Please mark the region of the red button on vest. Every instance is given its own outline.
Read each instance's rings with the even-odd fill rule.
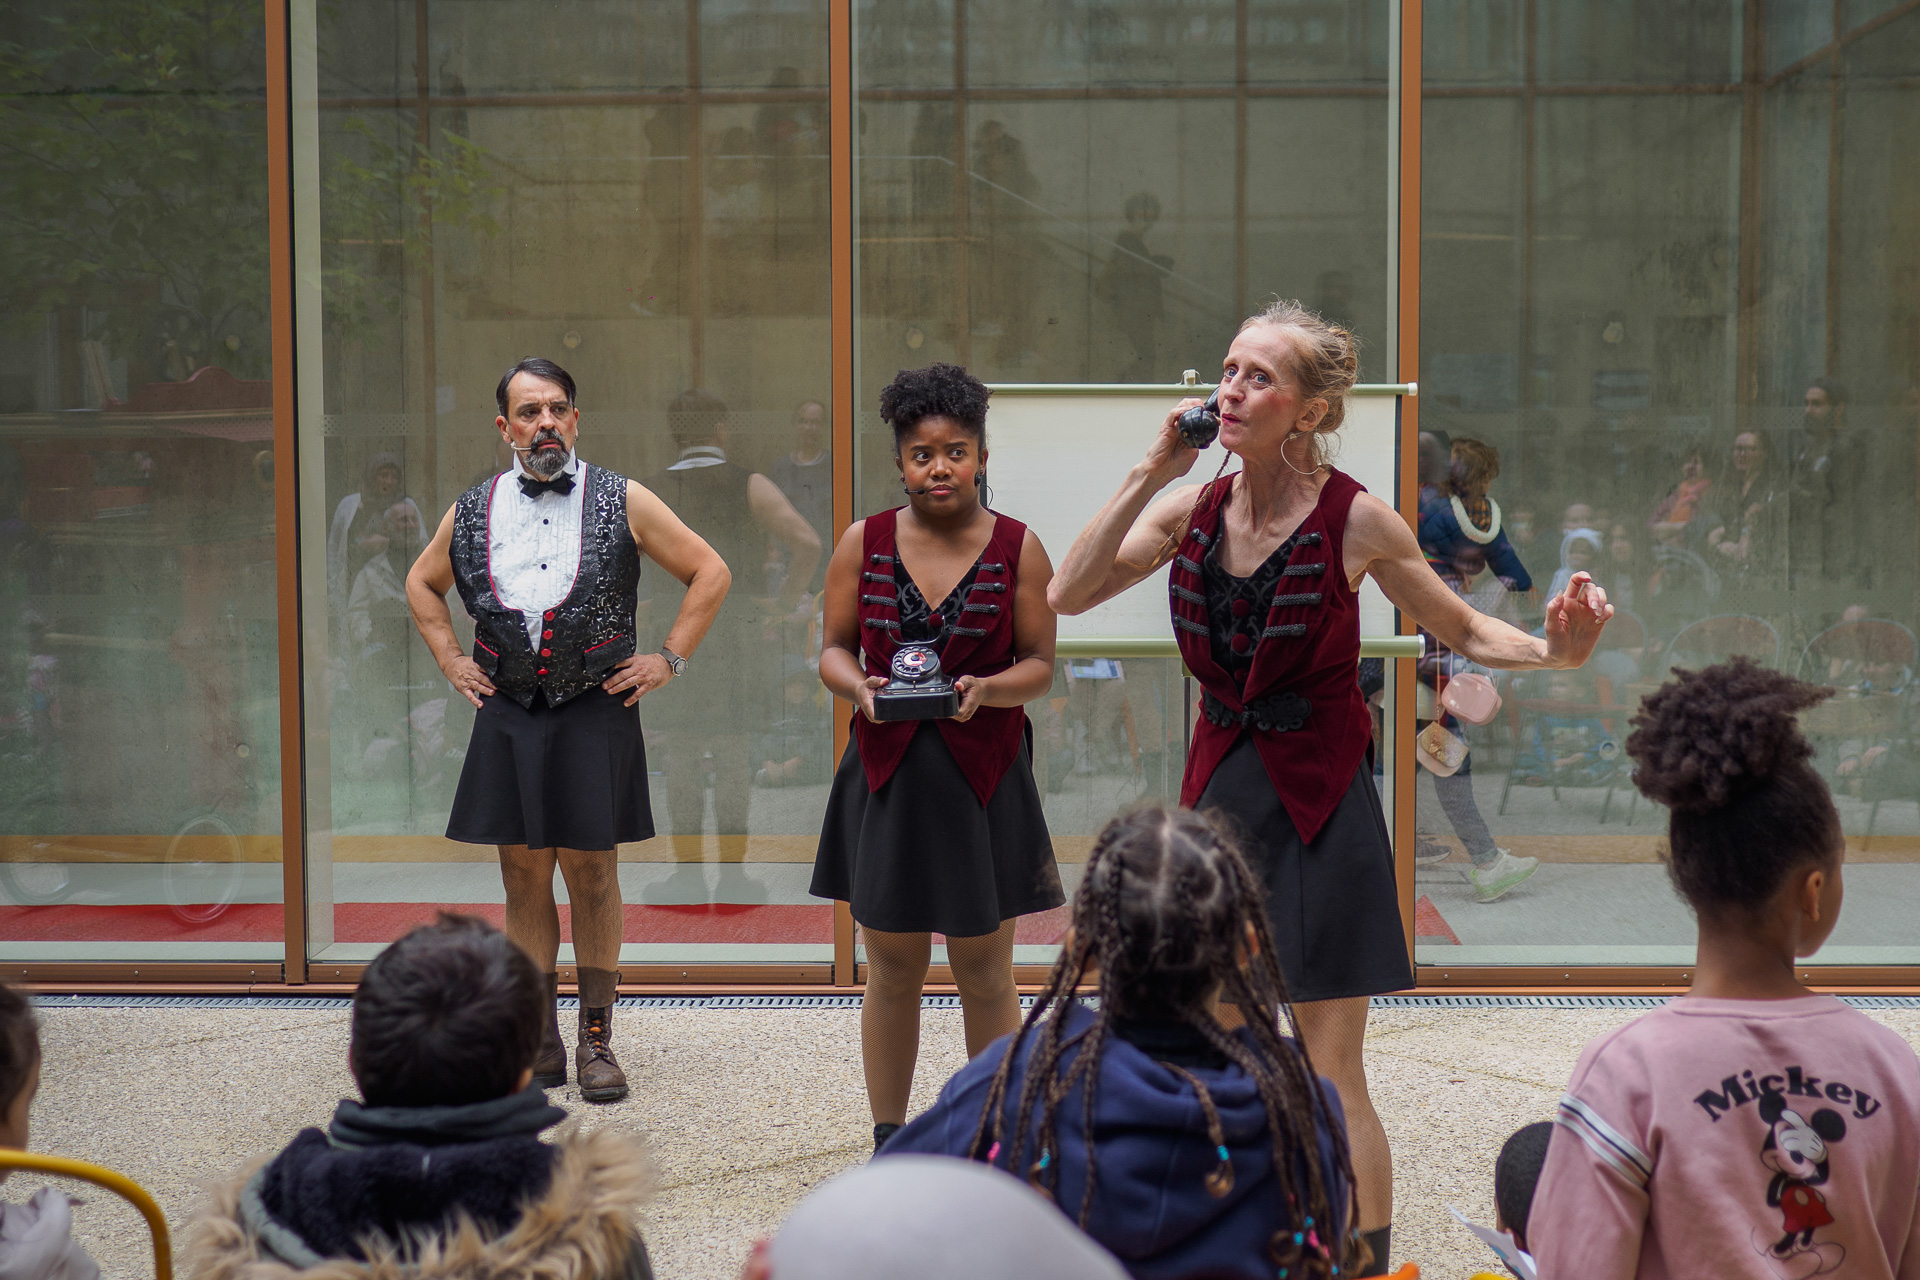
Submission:
[[[1246,654],[1252,647],[1252,641],[1243,633],[1235,633],[1230,640],[1230,646],[1236,654]]]
[[[1231,613],[1238,618],[1245,618],[1251,611],[1251,603],[1245,599],[1235,599],[1231,605]]]
[[[553,634],[552,630],[544,630],[542,634],[544,639],[550,639]]]
[[[540,652],[540,657],[551,657],[550,649],[543,648]]]
[[[556,612],[550,610],[545,612],[544,617],[545,620],[553,620],[556,616]]]
[[[543,675],[548,674],[548,669],[544,668],[537,669],[537,675]]]

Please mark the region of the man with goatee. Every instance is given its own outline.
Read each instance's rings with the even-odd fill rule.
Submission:
[[[712,624],[731,583],[722,558],[644,486],[578,458],[579,415],[574,378],[552,361],[529,357],[511,367],[498,383],[496,428],[515,458],[513,469],[477,485],[457,500],[407,578],[412,617],[448,681],[478,709],[446,835],[452,840],[498,846],[506,897],[505,930],[545,972],[551,1013],[533,1078],[545,1088],[565,1083],[568,1074],[555,1004],[560,929],[552,882],[557,863],[568,888],[580,997],[575,1063],[582,1098],[593,1102],[623,1098],[628,1084],[610,1046],[623,920],[615,846],[654,835],[637,702],[678,676]],[[658,652],[637,652],[636,603],[642,553],[688,588],[674,623]],[[474,624],[473,653],[461,652],[445,598],[455,587]]]

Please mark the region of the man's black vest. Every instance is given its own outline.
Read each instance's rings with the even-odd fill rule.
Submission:
[[[536,691],[555,707],[602,682],[610,668],[636,653],[637,588],[640,570],[637,548],[626,517],[627,479],[598,467],[583,465],[584,495],[579,566],[570,595],[544,615],[539,650],[530,644],[524,612],[505,606],[496,594],[490,568],[490,506],[497,485],[515,482],[513,471],[470,489],[457,501],[450,550],[457,591],[475,624],[474,659],[501,693],[530,708]]]

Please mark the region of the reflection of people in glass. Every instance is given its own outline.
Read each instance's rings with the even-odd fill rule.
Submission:
[[[1497,594],[1532,591],[1533,580],[1506,535],[1500,505],[1490,496],[1490,486],[1500,473],[1499,453],[1481,441],[1465,438],[1450,441],[1447,484],[1422,486],[1418,535],[1423,554],[1439,578],[1464,599],[1473,593],[1479,576],[1490,570],[1498,581]],[[1497,846],[1475,800],[1472,778],[1473,758],[1471,751],[1451,776],[1430,775],[1443,811],[1472,862],[1466,874],[1477,902],[1496,902],[1529,877],[1539,865],[1535,858],[1516,856]],[[1452,655],[1429,634],[1427,654],[1419,666],[1418,727],[1423,730],[1437,718],[1448,733],[1461,734],[1463,726],[1437,703],[1446,678],[1459,673]],[[1448,861],[1454,854],[1447,846],[1423,841],[1415,863],[1429,865]],[[1481,605],[1484,612],[1494,612],[1489,602]]]
[[[425,522],[419,508],[403,489],[403,473],[399,457],[394,452],[378,451],[368,459],[359,489],[341,499],[335,508],[328,532],[326,558],[330,599],[335,619],[343,619],[355,580],[370,560],[383,555],[395,541],[413,537],[412,546],[402,546],[402,560],[393,567],[397,570],[416,553]]]
[[[1010,133],[999,119],[985,120],[975,134],[971,172],[976,230],[982,239],[974,260],[977,264],[975,308],[982,322],[974,331],[985,336],[995,336],[994,357],[1003,364],[1033,357],[1032,299],[1041,250],[1034,224],[1039,183],[1029,166],[1024,143]]]
[[[851,739],[834,780],[810,891],[849,903],[864,936],[869,971],[862,1016],[863,1055],[877,1148],[905,1119],[918,1048],[920,1002],[934,933],[943,934],[962,1003],[969,1055],[977,1054],[1020,1022],[1011,965],[1016,917],[1060,906],[1064,900],[1028,750],[1025,704],[1046,694],[1053,677],[1055,619],[1044,598],[1052,567],[1037,537],[1022,524],[984,507],[986,388],[961,367],[937,364],[901,374],[881,393],[880,414],[892,426],[908,504],[854,523],[841,538],[828,569],[821,680],[834,694],[855,704]],[[960,697],[958,713],[949,719],[879,722],[874,701],[902,644],[932,645]]]
[[[579,419],[572,376],[551,361],[527,358],[510,368],[497,387],[497,428],[518,455],[515,469],[467,491],[451,509],[406,579],[415,624],[452,687],[477,708],[474,727],[447,831],[450,840],[498,846],[506,895],[506,932],[543,968],[553,997],[561,929],[552,886],[556,863],[568,886],[581,1003],[575,1062],[584,1099],[612,1101],[626,1094],[626,1079],[610,1048],[623,926],[616,846],[653,835],[644,747],[635,703],[674,680],[711,626],[731,581],[727,566],[655,494],[620,476],[580,461],[576,449]],[[660,652],[640,652],[634,618],[641,552],[688,587],[677,618]],[[536,1082],[548,1087],[566,1082],[565,1054],[553,1009],[534,1070]],[[454,586],[475,624],[473,656],[461,653],[444,596]]]
[[[1160,202],[1152,192],[1142,191],[1130,196],[1123,207],[1125,226],[1116,239],[1116,244],[1099,281],[1100,292],[1113,308],[1117,328],[1131,348],[1130,358],[1122,364],[1115,380],[1122,383],[1155,381],[1160,325],[1164,315],[1163,283],[1174,262],[1170,256],[1151,254],[1144,238],[1161,216]],[[1160,382],[1171,376],[1161,369]]]
[[[1273,938],[1301,1035],[1316,1068],[1334,1080],[1344,1104],[1356,1176],[1358,1221],[1381,1274],[1387,1270],[1392,1199],[1391,1158],[1384,1129],[1369,1100],[1361,1053],[1370,994],[1400,990],[1412,983],[1386,829],[1366,756],[1372,725],[1357,678],[1360,580],[1370,574],[1393,603],[1453,651],[1479,665],[1502,668],[1571,668],[1587,659],[1612,609],[1584,575],[1548,604],[1540,638],[1476,612],[1434,573],[1400,513],[1324,462],[1324,438],[1340,426],[1358,363],[1351,335],[1294,303],[1279,303],[1246,321],[1222,364],[1219,443],[1243,463],[1239,474],[1159,492],[1191,469],[1199,454],[1179,442],[1177,415],[1200,401],[1184,400],[1169,413],[1152,448],[1070,550],[1048,595],[1061,612],[1081,613],[1135,585],[1170,561],[1173,626],[1184,660],[1205,691],[1182,794],[1183,803],[1224,810],[1248,832],[1254,870],[1266,886]]]
[[[1847,424],[1847,392],[1836,379],[1820,378],[1808,385],[1803,395],[1803,425],[1791,444],[1793,551],[1796,583],[1816,581],[1831,586],[1866,585],[1871,576],[1871,555],[1864,554],[1857,532],[1869,501],[1867,441]]]
[[[1782,550],[1781,523],[1786,504],[1762,434],[1756,431],[1742,431],[1733,438],[1728,473],[1714,494],[1720,510],[1707,536],[1711,562],[1738,585],[1751,590],[1779,586]]]
[[[709,901],[702,865],[709,769],[721,872],[715,892],[721,902],[763,902],[767,890],[743,871],[754,763],[751,749],[753,728],[775,721],[782,713],[775,628],[779,619],[793,615],[820,556],[820,540],[771,479],[728,460],[727,404],[708,392],[689,389],[667,407],[668,425],[679,451],[676,461],[644,483],[743,575],[765,563],[769,536],[783,547],[791,569],[777,603],[758,598],[747,588],[733,592],[715,619],[700,668],[653,716],[653,726],[663,732],[675,873],[648,889],[649,902],[676,903]]]
[[[823,548],[832,542],[832,498],[830,457],[826,441],[828,411],[820,401],[809,400],[797,405],[793,415],[793,447],[769,468],[769,477],[812,529]],[[824,570],[822,565],[802,588],[807,594],[817,593]]]
[[[1705,448],[1699,445],[1691,445],[1682,456],[1680,477],[1662,499],[1648,523],[1652,535],[1663,545],[1689,547],[1697,543],[1706,531],[1698,527],[1708,515],[1707,506],[1714,481],[1707,468]]]

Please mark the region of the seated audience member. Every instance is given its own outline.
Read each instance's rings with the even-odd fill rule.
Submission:
[[[1553,671],[1548,678],[1548,698],[1561,708],[1536,714],[1529,729],[1528,744],[1514,764],[1514,781],[1533,786],[1593,786],[1608,783],[1615,771],[1618,748],[1601,718],[1578,713],[1582,705],[1590,702],[1593,688],[1575,671]]]
[[[1496,1162],[1494,1185],[1498,1229],[1508,1232],[1521,1252],[1529,1252],[1527,1229],[1531,1208],[1554,1126],[1551,1122],[1541,1121],[1522,1127],[1507,1139]]]
[[[1798,979],[1795,963],[1829,938],[1841,908],[1844,841],[1835,807],[1794,717],[1829,692],[1742,659],[1677,676],[1646,700],[1626,747],[1641,791],[1669,809],[1669,876],[1698,918],[1697,961],[1690,993],[1586,1046],[1564,1097],[1525,1231],[1542,1280],[1920,1276],[1920,1062],[1902,1037],[1832,997],[1812,994]]]
[[[1067,1221],[1049,1202],[1017,1179],[969,1161],[941,1156],[907,1156],[867,1164],[834,1179],[802,1201],[772,1239],[756,1245],[742,1273],[742,1280],[984,1280],[991,1278],[1043,1277],[1047,1280],[1125,1280],[1126,1273],[1114,1258]]]
[[[1109,822],[1089,856],[1059,961],[1021,1029],[982,1052],[947,1084],[933,1106],[886,1142],[878,1162],[915,1152],[965,1156],[1015,1173],[1039,1188],[1139,1279],[1199,1275],[1270,1280],[1283,1270],[1295,1280],[1380,1273],[1359,1265],[1368,1244],[1384,1263],[1388,1243],[1349,1235],[1351,1170],[1342,1111],[1333,1087],[1315,1074],[1301,1045],[1281,1033],[1281,1017],[1291,1020],[1257,882],[1230,837],[1207,815],[1150,806]],[[1075,998],[1083,981],[1097,986],[1097,1010]],[[1223,1003],[1245,1016],[1235,1031],[1222,1025]]]
[[[548,1009],[547,988],[531,960],[501,932],[475,918],[444,914],[392,943],[369,965],[354,998],[348,1062],[365,1101],[341,1100],[327,1129],[307,1128],[265,1166],[219,1189],[196,1221],[189,1255],[193,1274],[208,1280],[315,1272],[334,1280],[406,1273],[418,1278],[536,1276],[568,1280],[651,1280],[650,1263],[633,1216],[647,1186],[647,1170],[633,1142],[614,1129],[568,1130],[550,1145],[539,1134],[566,1117],[530,1080]]]
[[[0,1203],[0,1280],[98,1280],[100,1269],[71,1236],[73,1202],[59,1189],[44,1186],[24,1204]],[[15,990],[0,985],[0,1098],[5,1099],[0,1117],[0,1148],[24,1151],[28,1146],[31,1109],[40,1084],[42,1060],[36,1017],[28,1000]]]

